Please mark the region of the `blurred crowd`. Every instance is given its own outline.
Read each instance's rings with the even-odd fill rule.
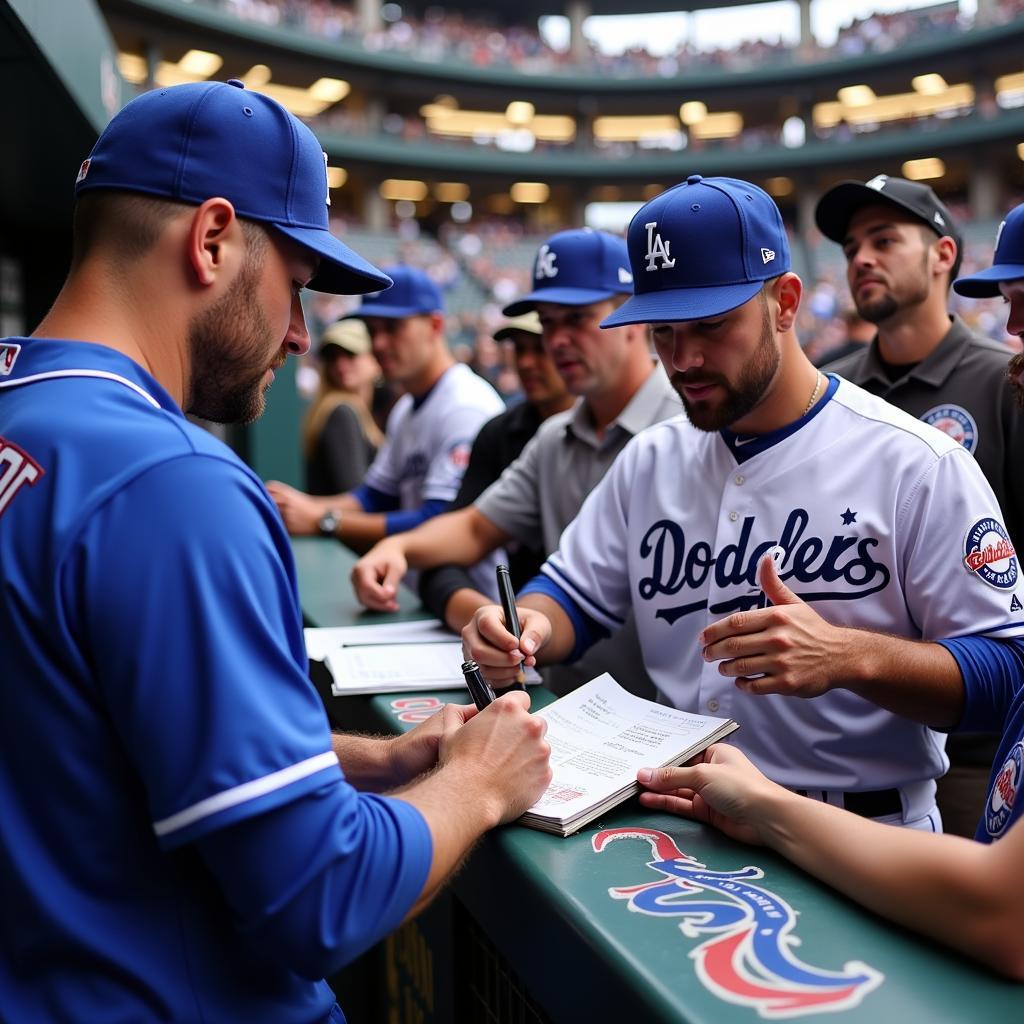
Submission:
[[[954,1],[918,9],[858,18],[841,29],[833,46],[812,43],[794,46],[780,40],[744,41],[730,48],[699,49],[687,41],[669,54],[657,55],[637,46],[617,55],[604,52],[590,39],[580,57],[553,47],[544,40],[536,25],[505,25],[481,12],[471,13],[431,6],[418,18],[394,2],[382,5],[383,28],[362,34],[353,4],[329,0],[204,0],[243,19],[266,25],[291,28],[323,38],[358,41],[368,50],[407,53],[427,62],[455,61],[480,67],[512,67],[526,74],[553,74],[583,70],[604,75],[675,77],[679,73],[706,70],[739,70],[792,61],[812,61],[897,49],[911,39],[919,40],[972,28],[977,24],[1004,23],[1024,11],[1024,0],[997,0],[988,13],[964,17]]]

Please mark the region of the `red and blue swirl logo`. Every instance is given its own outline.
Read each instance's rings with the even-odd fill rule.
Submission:
[[[629,910],[639,913],[682,918],[679,928],[687,938],[710,937],[690,952],[698,978],[709,991],[722,1000],[756,1010],[762,1018],[776,1020],[852,1008],[883,982],[884,974],[861,962],[850,961],[838,972],[813,967],[793,955],[799,940],[792,934],[797,914],[786,901],[755,881],[763,877],[762,869],[750,865],[733,871],[714,871],[681,852],[667,833],[647,828],[620,828],[601,831],[592,838],[594,851],[600,853],[612,842],[625,839],[643,839],[657,858],[646,865],[663,876],[658,880],[608,890],[613,898],[628,901]]]
[[[985,809],[985,829],[991,837],[996,838],[1003,833],[1012,817],[1014,805],[1019,794],[1024,768],[1024,742],[1019,742],[1011,748],[1006,760],[995,777]]]

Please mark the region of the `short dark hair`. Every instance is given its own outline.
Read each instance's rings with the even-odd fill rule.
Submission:
[[[72,269],[76,267],[98,247],[108,248],[117,264],[127,265],[144,256],[157,241],[170,220],[192,204],[120,190],[93,190],[83,194],[76,203],[73,221]],[[260,261],[266,242],[266,228],[259,223],[239,218],[250,254]]]

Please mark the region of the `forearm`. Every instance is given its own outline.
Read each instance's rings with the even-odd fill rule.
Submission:
[[[338,539],[357,552],[363,553],[387,535],[385,513],[363,511],[356,502],[355,508],[345,511],[335,534]],[[347,510],[346,506],[339,507]]]
[[[1020,980],[1024,980],[1024,932],[1018,927],[1024,913],[1024,901],[1013,881],[1018,870],[1011,858],[1019,854],[1024,834],[1010,835],[990,846],[952,835],[938,835],[869,821],[823,803],[803,798],[776,788],[772,792],[760,831],[764,842],[805,870],[879,914],[958,949]]]
[[[332,733],[332,748],[337,756],[348,782],[360,791],[383,792],[405,781],[397,777],[393,754],[395,738],[346,733]]]
[[[492,599],[480,592],[470,587],[457,589],[449,598],[444,607],[444,619],[449,628],[458,634],[471,621],[476,611],[485,605],[492,603]]]
[[[402,549],[409,566],[416,569],[429,569],[444,565],[471,566],[507,540],[507,536],[487,518],[471,506],[437,516],[404,536]]]
[[[844,630],[845,648],[838,653],[836,673],[839,677],[839,684],[860,696],[894,713],[936,728],[947,729],[956,725],[963,713],[964,687],[960,670],[954,657],[942,645],[859,630]]]
[[[500,823],[500,809],[489,801],[485,789],[474,797],[468,777],[465,785],[459,785],[459,776],[465,776],[449,768],[434,771],[395,794],[418,810],[426,822],[433,841],[433,856],[427,878],[420,896],[407,915],[407,920],[420,912],[436,895],[443,884],[456,870],[482,834]]]

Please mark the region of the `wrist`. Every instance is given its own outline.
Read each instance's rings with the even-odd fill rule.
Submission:
[[[329,506],[323,510],[317,522],[317,530],[321,536],[330,537],[336,537],[339,532],[343,513],[341,509],[336,506]]]

